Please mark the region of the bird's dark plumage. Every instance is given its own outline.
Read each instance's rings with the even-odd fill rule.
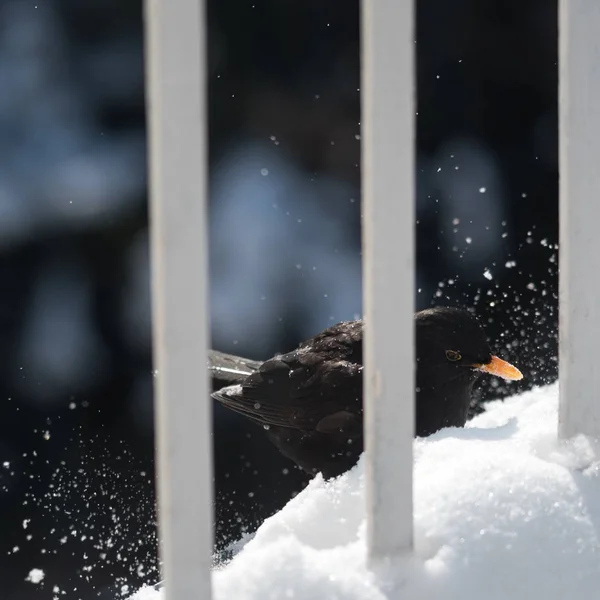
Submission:
[[[301,344],[296,350],[270,359],[261,364],[249,360],[251,373],[231,380],[237,384],[217,389],[214,378],[217,371],[213,369],[213,397],[225,406],[244,415],[265,429],[268,436],[281,452],[310,474],[321,472],[327,478],[339,475],[354,465],[363,450],[363,430],[362,407],[363,389],[362,320],[339,323]],[[519,372],[513,367],[493,356],[482,328],[474,316],[463,310],[448,308],[433,308],[415,314],[416,342],[416,434],[424,437],[446,426],[462,426],[466,423],[473,384],[483,370],[509,378],[518,378]],[[210,356],[217,368],[220,360],[218,353]],[[246,360],[222,354],[235,362]]]

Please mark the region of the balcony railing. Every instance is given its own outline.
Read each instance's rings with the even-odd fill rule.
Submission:
[[[157,402],[158,470],[161,546],[169,600],[207,599],[211,597],[210,571],[212,543],[210,406],[206,368],[208,335],[207,274],[207,150],[205,5],[201,0],[146,0],[146,15],[151,184],[151,207],[155,362],[158,369]],[[413,408],[414,196],[415,42],[413,2],[393,0],[362,0],[362,113],[366,372],[365,406],[368,536],[370,561],[412,551],[412,470]],[[600,384],[595,337],[600,331],[600,253],[597,242],[600,219],[600,35],[600,3],[596,0],[561,0],[560,5],[560,391],[560,433],[564,438],[580,432],[600,437],[600,403],[595,396]]]

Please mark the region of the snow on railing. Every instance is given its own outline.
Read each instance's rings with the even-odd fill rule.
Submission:
[[[580,432],[600,438],[600,401],[597,394],[600,389],[600,366],[597,359],[599,349],[596,340],[600,327],[600,247],[598,243],[600,222],[600,38],[600,3],[596,0],[559,0],[559,53],[560,215],[560,398],[559,431],[562,437],[570,437]]]
[[[149,124],[150,128],[151,202],[155,360],[160,374],[157,391],[158,481],[163,562],[169,600],[210,599],[210,557],[212,545],[210,410],[206,365],[208,337],[206,195],[207,159],[205,9],[203,0],[146,0]],[[363,193],[366,338],[365,432],[367,452],[369,553],[372,561],[412,550],[413,321],[414,149],[414,3],[394,0],[362,0]],[[600,188],[600,170],[596,164],[600,151],[600,77],[596,76],[600,58],[600,3],[595,0],[560,0],[560,75],[561,383],[560,431],[563,438],[581,432],[600,436],[600,402],[594,401],[600,382],[594,337],[600,329],[600,278],[600,253],[595,244],[600,213],[596,196]]]

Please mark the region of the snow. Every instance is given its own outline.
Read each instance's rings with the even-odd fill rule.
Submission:
[[[382,600],[439,598],[445,600],[506,600],[595,598],[600,580],[600,481],[597,449],[592,441],[582,436],[560,444],[556,436],[558,389],[556,384],[488,405],[487,411],[473,419],[465,429],[447,429],[415,442],[415,556],[411,559],[397,559],[373,572],[366,565],[363,463],[332,482],[324,482],[320,476],[278,513],[264,522],[255,535],[228,564],[213,572],[214,599],[259,600],[278,599]],[[164,593],[148,587],[137,592],[131,600],[161,600]]]
[[[42,582],[45,576],[45,574],[43,570],[37,568],[32,568],[25,580],[35,584],[38,584]]]

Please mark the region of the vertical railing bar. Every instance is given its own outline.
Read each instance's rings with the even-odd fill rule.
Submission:
[[[372,563],[411,550],[413,537],[412,490],[414,415],[414,226],[415,222],[414,143],[414,8],[412,0],[362,0],[362,175],[365,332],[365,414],[368,538],[369,557]]]
[[[570,437],[579,433],[600,437],[600,403],[597,396],[600,385],[600,369],[597,363],[598,345],[595,340],[600,327],[600,276],[600,253],[597,246],[600,217],[600,171],[598,164],[600,151],[600,3],[593,0],[559,0],[559,80],[560,248],[560,300],[559,309],[560,331],[560,397],[559,430],[561,437]]]
[[[211,422],[207,373],[208,319],[207,268],[207,148],[205,25],[205,6],[202,0],[146,0],[147,107],[150,136],[150,193],[154,358],[157,367],[156,400],[157,468],[161,548],[167,600],[208,600],[211,596],[210,568],[212,547],[212,449],[210,435]]]

